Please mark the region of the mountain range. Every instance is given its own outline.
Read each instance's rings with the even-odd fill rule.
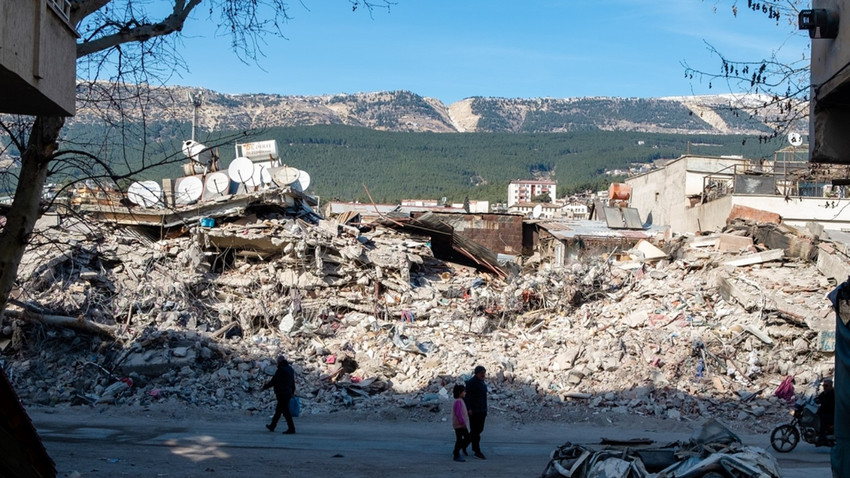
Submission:
[[[147,96],[112,84],[79,84],[78,89],[91,89],[79,96],[89,98],[78,103],[78,113],[68,124],[85,124],[99,121],[104,112],[103,104],[117,97],[127,115],[152,121],[191,121],[193,112],[191,96],[199,103],[197,125],[209,131],[317,125],[348,125],[384,131],[450,133],[483,132],[518,133],[549,133],[591,131],[623,131],[680,134],[767,135],[782,125],[782,110],[771,105],[771,98],[763,95],[725,95],[657,98],[627,98],[605,97],[515,99],[472,97],[447,105],[438,100],[406,91],[379,92],[314,96],[290,96],[271,94],[227,94],[192,87],[151,87]]]

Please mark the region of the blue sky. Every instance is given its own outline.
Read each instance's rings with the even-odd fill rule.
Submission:
[[[225,93],[271,93],[285,95],[314,95],[395,90],[406,90],[449,103],[473,96],[513,98],[603,96],[630,97],[653,97],[729,93],[727,85],[685,80],[682,60],[708,71],[718,71],[719,60],[707,51],[706,41],[734,60],[758,60],[781,47],[778,58],[793,62],[809,54],[808,36],[791,25],[777,26],[761,14],[752,13],[742,1],[736,18],[732,16],[730,3],[717,0],[594,0],[585,2],[544,0],[507,1],[499,0],[399,0],[389,11],[353,12],[345,0],[298,0],[289,2],[291,20],[282,27],[287,38],[268,38],[259,65],[242,63],[229,49],[229,38],[216,33],[204,10],[194,13],[180,40],[188,70],[171,79],[170,84],[202,87]]]

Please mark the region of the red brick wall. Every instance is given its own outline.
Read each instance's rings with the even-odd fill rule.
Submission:
[[[761,223],[774,223],[779,224],[781,221],[781,216],[778,214],[741,205],[734,205],[726,221],[728,225],[733,219],[738,218],[752,220]]]

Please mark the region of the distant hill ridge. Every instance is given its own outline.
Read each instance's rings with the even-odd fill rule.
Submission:
[[[587,131],[622,131],[681,134],[721,134],[762,135],[772,133],[772,125],[766,118],[780,116],[769,108],[762,109],[756,118],[746,108],[769,103],[769,98],[756,95],[725,95],[657,98],[628,98],[602,97],[517,99],[472,97],[447,105],[438,100],[403,91],[307,96],[291,96],[271,94],[225,94],[205,89],[186,87],[151,87],[153,95],[141,101],[133,92],[108,83],[80,84],[77,89],[83,93],[90,88],[93,94],[79,104],[77,114],[69,123],[88,124],[98,122],[107,97],[116,98],[130,117],[145,118],[149,121],[192,121],[192,109],[189,94],[203,97],[198,126],[211,131],[318,125],[350,125],[385,131],[450,133],[464,132],[544,133]]]

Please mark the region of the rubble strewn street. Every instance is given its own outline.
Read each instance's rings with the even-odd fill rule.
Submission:
[[[274,358],[282,352],[293,364],[305,414],[325,414],[346,408],[375,414],[398,413],[441,419],[450,400],[452,385],[479,363],[488,366],[491,410],[519,422],[543,420],[580,421],[592,414],[645,416],[700,423],[709,418],[754,432],[766,432],[787,418],[788,401],[773,394],[787,376],[793,376],[797,394],[834,370],[826,332],[835,317],[825,296],[835,285],[812,260],[752,240],[760,225],[734,223],[722,234],[678,238],[656,245],[667,258],[649,260],[639,251],[599,251],[559,268],[538,256],[520,264],[523,273],[503,279],[469,265],[435,259],[426,239],[379,226],[355,228],[324,219],[317,225],[282,215],[246,216],[211,228],[194,226],[160,240],[130,228],[115,228],[65,217],[52,228],[42,224],[20,268],[19,283],[0,328],[3,366],[24,405],[142,407],[155,403],[218,410],[269,411],[272,396],[258,391],[275,370]],[[817,240],[786,230],[789,234],[817,249]]]

